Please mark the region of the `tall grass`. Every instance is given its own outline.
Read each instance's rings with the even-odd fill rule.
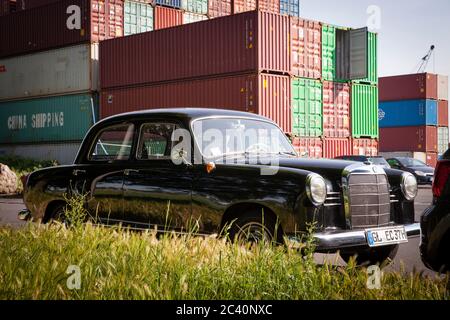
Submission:
[[[84,195],[67,200],[69,205],[65,213],[65,223],[54,223],[47,225],[29,224],[22,229],[0,228],[0,299],[449,299],[448,278],[426,278],[419,274],[391,273],[383,275],[381,290],[370,290],[366,287],[367,275],[365,268],[357,268],[353,265],[338,267],[330,265],[316,265],[313,260],[313,245],[311,237],[307,239],[303,255],[294,249],[262,244],[244,246],[213,237],[196,237],[191,232],[184,235],[166,234],[159,236],[153,231],[136,232],[118,227],[113,228],[96,226],[91,223],[82,223],[88,214],[83,207]],[[66,284],[72,275],[67,267],[77,265],[81,273],[80,289],[72,289]]]

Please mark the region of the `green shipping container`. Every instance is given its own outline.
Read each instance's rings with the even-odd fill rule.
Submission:
[[[207,14],[208,10],[208,0],[181,0],[181,8],[186,11],[199,14]]]
[[[294,77],[291,80],[291,89],[292,103],[291,107],[292,117],[292,133],[299,136],[306,137],[318,137],[322,135],[323,130],[322,123],[323,119],[322,94],[322,84],[320,81]]]
[[[0,144],[23,143],[58,142],[67,141],[77,141],[82,140],[96,118],[98,107],[98,96],[87,94],[60,96],[44,98],[14,101],[0,103],[0,118],[3,124],[0,128]]]
[[[131,1],[124,1],[124,35],[129,35],[148,31],[152,31],[154,26],[154,10],[152,6],[148,4]]]
[[[361,137],[375,138],[379,138],[378,113],[378,88],[377,86],[361,84],[352,84],[351,89],[351,112],[352,134],[353,138],[363,138]]]
[[[331,25],[323,24],[322,29],[322,76],[324,80],[338,82],[347,82],[349,79],[338,79],[336,73],[336,52],[337,48],[336,39],[336,29],[345,30],[349,30],[345,28],[341,28]],[[378,36],[376,33],[368,32],[368,77],[365,79],[358,79],[352,82],[356,83],[378,84],[377,54],[378,40]]]

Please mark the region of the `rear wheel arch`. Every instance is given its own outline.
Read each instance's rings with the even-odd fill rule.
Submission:
[[[49,222],[52,217],[52,216],[57,209],[63,207],[67,205],[67,204],[65,201],[61,200],[53,200],[55,201],[51,201],[47,206],[44,217],[43,222],[44,223],[45,223]]]

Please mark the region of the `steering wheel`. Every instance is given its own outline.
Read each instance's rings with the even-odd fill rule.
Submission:
[[[248,153],[256,152],[257,153],[261,152],[265,153],[269,153],[271,149],[269,148],[271,147],[266,144],[262,143],[257,143],[248,147],[245,151]]]

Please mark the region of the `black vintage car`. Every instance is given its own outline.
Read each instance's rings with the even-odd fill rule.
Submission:
[[[93,126],[86,136],[73,165],[38,170],[28,177],[24,193],[24,201],[33,220],[46,222],[63,217],[65,205],[64,194],[88,193],[86,207],[104,223],[111,224],[119,223],[140,228],[157,227],[161,229],[186,230],[194,220],[202,234],[220,234],[226,226],[228,236],[234,240],[272,240],[290,245],[301,246],[307,230],[313,225],[315,229],[316,251],[321,252],[339,252],[346,261],[358,253],[357,262],[380,262],[394,256],[399,244],[408,241],[408,237],[420,235],[419,224],[414,222],[414,201],[417,191],[417,182],[412,174],[362,163],[337,160],[318,160],[300,159],[279,127],[266,118],[248,113],[211,109],[191,109],[155,110],[122,114],[105,119]]]

